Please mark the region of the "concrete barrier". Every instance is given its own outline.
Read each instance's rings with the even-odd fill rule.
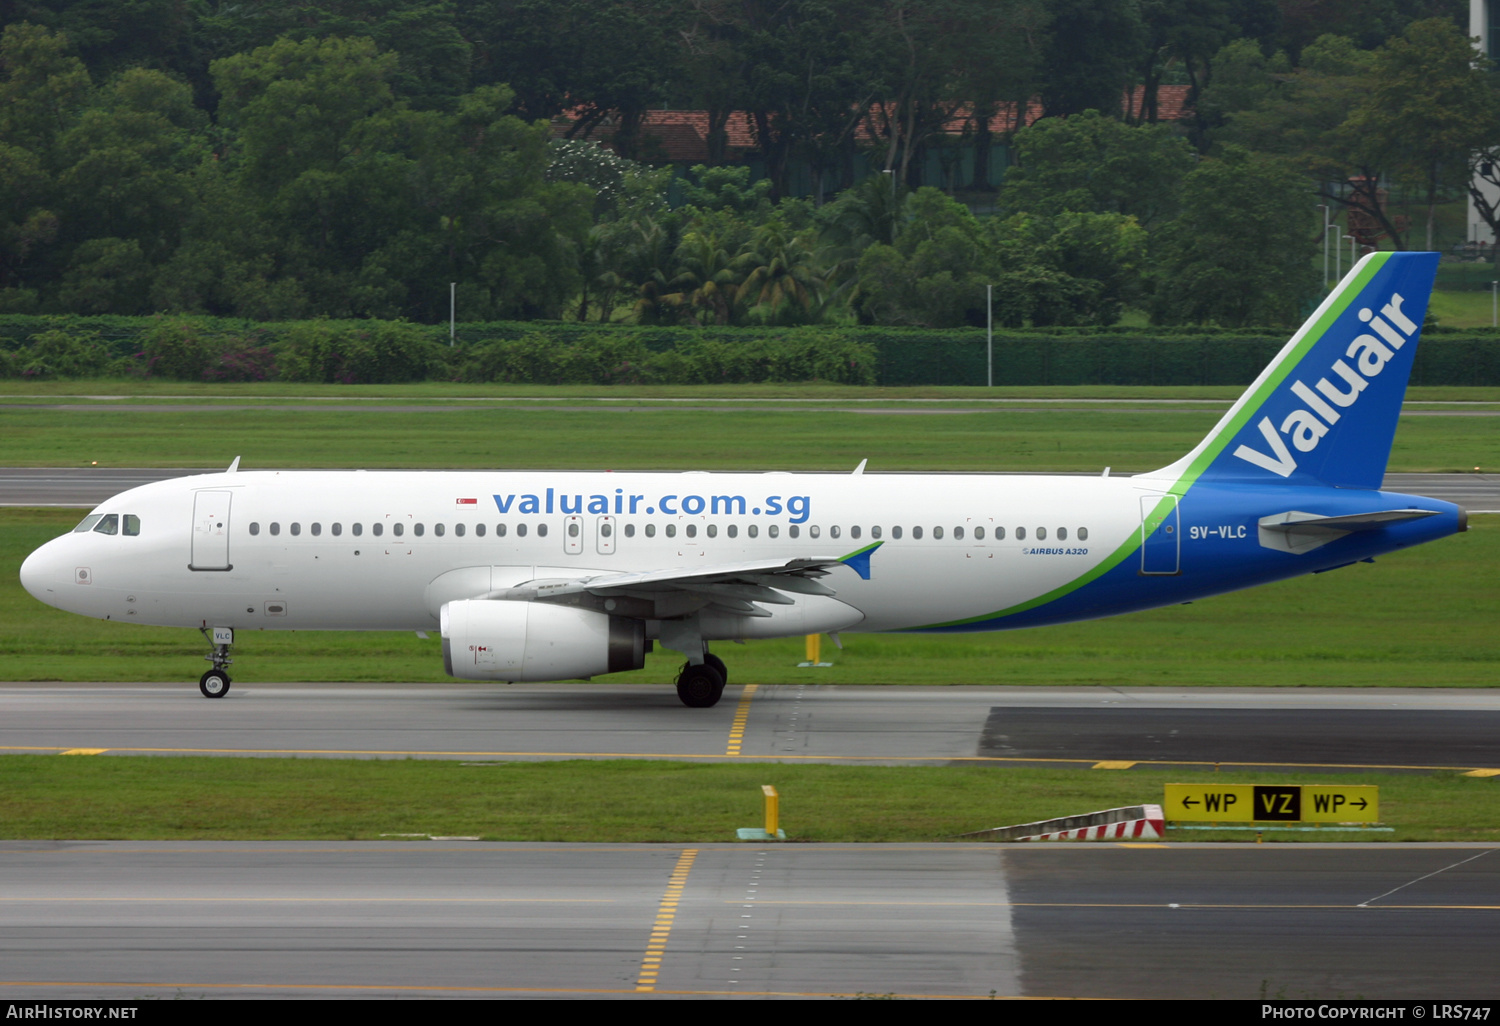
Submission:
[[[1162,807],[1153,803],[1113,809],[1087,814],[1002,827],[960,835],[961,838],[1001,842],[1076,840],[1084,841],[1159,840],[1164,837],[1165,823]]]

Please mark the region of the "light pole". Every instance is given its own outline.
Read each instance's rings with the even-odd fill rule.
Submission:
[[[896,213],[895,209],[896,197],[896,178],[894,169],[883,169],[882,173],[889,176],[891,185],[889,210],[890,224],[890,244],[894,245],[896,229]]]
[[[1323,270],[1325,291],[1329,286],[1329,253],[1327,239],[1327,235],[1330,224],[1330,216],[1331,210],[1329,204],[1318,204],[1323,212]]]
[[[987,300],[987,386],[993,388],[993,333],[992,329],[993,321],[992,284],[987,284],[986,288]]]
[[[1327,239],[1327,235],[1328,231],[1332,231],[1335,235],[1335,242],[1333,247],[1335,260],[1335,281],[1342,280],[1341,259],[1341,248],[1338,237],[1340,230],[1338,224],[1330,224],[1325,232],[1324,244],[1325,252],[1325,260],[1328,248]]]
[[[1492,327],[1500,327],[1500,281],[1492,281]]]
[[[1357,241],[1356,237],[1351,235],[1342,236],[1351,242],[1351,272],[1357,260],[1357,250],[1356,252]]]
[[[450,348],[455,345],[456,322],[456,282],[450,282]]]

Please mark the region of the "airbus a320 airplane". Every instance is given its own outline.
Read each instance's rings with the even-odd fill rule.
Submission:
[[[1169,467],[1137,476],[886,476],[840,475],[523,472],[239,472],[237,459],[227,472],[160,482],[126,491],[99,506],[72,531],[31,553],[20,573],[31,595],[61,609],[96,618],[201,629],[214,647],[199,687],[207,698],[225,696],[234,630],[440,630],[446,672],[470,680],[553,681],[638,669],[654,641],[687,656],[676,687],[686,706],[712,707],[725,688],[726,666],[708,650],[711,642],[835,632],[962,632],[1034,627],[1157,607],[1348,564],[1466,530],[1466,514],[1454,504],[1380,489],[1439,257],[1434,253],[1376,253],[1363,258],[1196,448]]]

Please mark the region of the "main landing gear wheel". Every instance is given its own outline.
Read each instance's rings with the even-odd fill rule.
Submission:
[[[710,653],[704,652],[704,663],[714,668],[718,673],[721,679],[727,684],[728,677],[727,668],[721,659]]]
[[[228,674],[221,670],[211,669],[203,674],[200,680],[200,690],[206,698],[222,698],[229,690],[232,682]]]
[[[685,706],[695,708],[708,708],[717,704],[721,697],[725,686],[724,676],[713,666],[706,661],[698,665],[687,664],[683,668],[677,680],[676,686],[679,697]]]

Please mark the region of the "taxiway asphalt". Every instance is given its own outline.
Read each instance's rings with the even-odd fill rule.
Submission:
[[[1494,999],[1493,952],[1500,938],[1500,847],[1489,845],[782,845],[746,844],[662,845],[299,842],[0,842],[0,996],[9,999],[193,999],[223,997],[914,997],[1365,998]]]
[[[1091,765],[1104,761],[1149,766],[1299,767],[1310,771],[1373,768],[1414,771],[1500,769],[1500,693],[1489,689],[1073,688],[732,685],[713,709],[685,709],[670,686],[602,684],[505,685],[235,684],[224,699],[205,700],[193,683],[175,684],[0,684],[0,752],[91,751],[112,755],[204,755],[505,760],[624,758],[889,764]]]

